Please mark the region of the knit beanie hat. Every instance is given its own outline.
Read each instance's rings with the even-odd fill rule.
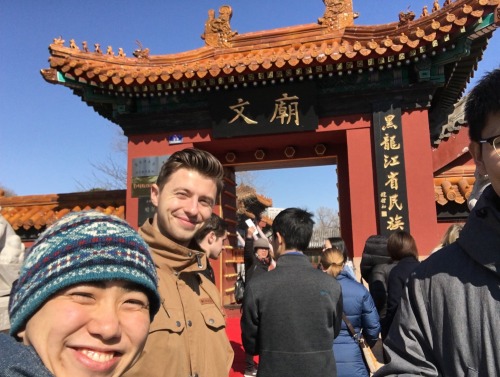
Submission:
[[[158,291],[156,270],[147,245],[137,232],[125,221],[115,216],[111,216],[95,211],[82,211],[68,214],[53,224],[42,233],[32,246],[22,266],[18,280],[14,283],[9,300],[10,334],[14,335],[24,328],[27,322],[36,311],[41,308],[48,299],[61,290],[77,284],[101,281],[121,280],[136,284],[143,289],[149,300],[150,320],[159,311],[160,299]]]

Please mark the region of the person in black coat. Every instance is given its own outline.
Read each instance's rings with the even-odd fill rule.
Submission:
[[[390,271],[397,263],[392,260],[387,250],[387,236],[383,235],[371,235],[366,241],[364,248],[360,265],[361,275],[368,285],[370,293],[377,309],[381,323],[385,321],[387,305],[387,284]]]
[[[255,228],[250,226],[247,231],[247,235],[245,240],[244,253],[245,275],[245,285],[254,278],[255,278],[267,272],[272,267],[272,259],[270,255],[270,245],[266,238],[259,238],[254,240],[253,235]],[[257,364],[255,363],[253,354],[246,353],[245,364],[246,364],[244,374],[245,377],[252,377],[257,375]]]
[[[397,265],[392,269],[389,275],[387,287],[388,291],[387,308],[386,317],[382,324],[382,338],[385,339],[398,308],[406,282],[410,275],[419,265],[418,252],[415,240],[408,232],[402,231],[396,231],[389,236],[387,245],[387,249],[393,261],[398,261]]]
[[[336,364],[332,347],[334,339],[339,333],[342,319],[342,294],[340,285],[336,280],[314,267],[303,251],[307,249],[311,238],[314,223],[312,213],[296,208],[288,208],[279,213],[272,224],[273,238],[272,244],[277,263],[274,269],[248,282],[244,298],[241,324],[243,345],[246,352],[259,356],[258,377],[286,376],[291,377],[336,377]]]

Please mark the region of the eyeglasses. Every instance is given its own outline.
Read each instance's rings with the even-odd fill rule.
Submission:
[[[482,139],[478,141],[481,144],[487,143],[491,145],[495,150],[495,151],[500,158],[500,135],[497,135],[486,139]]]

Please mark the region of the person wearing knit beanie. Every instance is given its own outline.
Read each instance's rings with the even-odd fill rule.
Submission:
[[[124,220],[95,211],[81,211],[66,215],[44,231],[28,251],[18,279],[13,286],[9,300],[10,336],[1,334],[0,376],[53,376],[57,377],[104,376],[116,377],[121,375],[139,358],[147,338],[150,323],[160,308],[161,302],[157,287],[158,281],[155,267],[146,244],[135,230]]]

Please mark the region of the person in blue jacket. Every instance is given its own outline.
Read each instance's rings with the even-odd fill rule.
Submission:
[[[358,334],[362,333],[367,343],[370,347],[374,346],[378,339],[381,329],[378,313],[372,298],[368,290],[363,285],[358,282],[343,268],[346,261],[345,256],[338,248],[330,248],[325,250],[322,254],[320,263],[323,271],[335,278],[340,284],[342,289],[344,313]],[[334,340],[333,349],[336,361],[338,377],[368,377],[369,373],[365,364],[359,344],[355,341],[349,332],[346,323],[342,321],[340,333],[338,337]]]

